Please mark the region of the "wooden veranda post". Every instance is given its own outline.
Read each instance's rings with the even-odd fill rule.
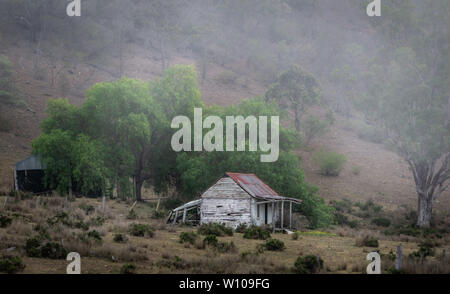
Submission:
[[[282,201],[281,204],[281,229],[285,228],[284,227],[284,201]]]
[[[272,202],[272,219],[273,233],[275,233],[275,202]]]
[[[187,210],[188,209],[184,208],[183,215],[183,223],[185,223],[186,218]]]
[[[290,217],[289,222],[289,228],[292,229],[292,201],[290,201],[290,206],[289,210],[290,208],[289,217]]]

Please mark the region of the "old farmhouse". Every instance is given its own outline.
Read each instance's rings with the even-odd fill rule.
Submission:
[[[279,195],[256,176],[252,174],[232,173],[228,172],[201,195],[201,199],[195,200],[188,203],[173,210],[168,219],[168,223],[186,222],[203,224],[208,223],[223,223],[230,227],[236,228],[239,224],[256,225],[269,225],[278,230],[292,227],[292,208],[293,204],[300,204],[302,200],[284,197]]]

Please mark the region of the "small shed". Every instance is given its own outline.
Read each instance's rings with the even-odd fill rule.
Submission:
[[[44,171],[45,167],[36,155],[31,155],[21,161],[17,162],[14,166],[14,187],[16,191],[29,191],[35,193],[40,193],[44,192],[48,190],[43,181],[44,175]]]
[[[169,217],[168,222],[175,223],[179,221],[186,222],[187,211],[196,208],[198,211],[198,217],[197,221],[202,224],[209,223],[223,223],[230,227],[236,228],[239,224],[256,225],[269,225],[276,229],[292,228],[292,208],[293,204],[300,204],[301,200],[293,198],[284,197],[279,195],[254,174],[245,174],[228,172],[202,194],[201,199],[191,202],[173,210]]]

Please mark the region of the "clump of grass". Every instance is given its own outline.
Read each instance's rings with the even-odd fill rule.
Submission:
[[[314,155],[314,160],[319,166],[320,174],[327,176],[338,176],[343,168],[345,163],[346,163],[347,159],[345,155],[339,153],[333,152],[318,151]]]
[[[145,224],[138,224],[134,223],[129,226],[129,231],[130,235],[140,237],[153,237],[154,233],[152,229],[149,225]]]
[[[133,210],[132,210],[128,212],[127,219],[132,220],[134,220],[138,218],[137,213]]]
[[[416,251],[412,252],[409,256],[409,257],[414,258],[419,258],[423,257],[424,259],[429,256],[433,256],[435,255],[435,251],[434,248],[440,244],[438,244],[430,240],[425,240],[419,244],[419,249]]]
[[[361,247],[375,247],[375,248],[379,246],[379,244],[378,240],[368,235],[366,235],[361,238],[358,238],[356,241],[356,246]]]
[[[180,243],[187,243],[193,245],[194,245],[197,238],[198,237],[196,233],[192,231],[193,232],[184,232],[180,233],[179,239]]]
[[[94,206],[83,203],[84,204],[80,204],[79,207],[81,209],[87,214],[85,215],[88,215],[94,212],[95,211],[95,207]]]
[[[389,227],[391,225],[391,221],[387,218],[383,217],[380,217],[372,219],[371,223],[377,226],[384,227]]]
[[[232,229],[227,227],[223,224],[211,223],[207,223],[209,224],[203,224],[199,227],[197,232],[202,235],[206,235],[225,236],[231,236],[233,235],[233,231]]]
[[[265,249],[271,251],[282,251],[285,249],[285,245],[283,241],[276,239],[268,239],[264,245]]]
[[[270,238],[270,236],[271,236],[269,231],[261,227],[252,225],[251,227],[247,228],[244,232],[244,233],[243,237],[247,239],[266,240]]]
[[[0,215],[0,228],[5,228],[9,226],[12,222],[12,218],[9,217],[5,215],[1,214]]]
[[[248,228],[246,224],[245,223],[241,223],[243,224],[240,224],[236,227],[235,232],[240,233],[245,233],[245,232],[247,229]]]
[[[208,245],[213,247],[217,246],[218,242],[216,235],[206,235],[205,239],[204,237],[203,243],[204,245]]]
[[[216,250],[220,253],[237,252],[237,248],[234,243],[234,242],[230,241],[232,242],[218,242],[216,246],[215,247]]]
[[[313,274],[319,272],[323,267],[323,261],[320,257],[312,255],[308,255],[303,257],[302,256],[298,257],[294,264],[294,266],[293,271],[298,274]]]
[[[120,274],[135,274],[136,272],[135,273],[136,269],[136,266],[133,264],[125,264],[121,267],[120,272]]]
[[[127,242],[128,238],[123,234],[119,233],[116,233],[113,238],[113,241],[119,243],[123,243]]]
[[[87,235],[88,237],[88,238],[92,239],[97,242],[101,243],[102,242],[102,238],[99,232],[95,230],[91,230],[93,231],[89,231]]]
[[[24,263],[23,263],[21,258],[18,256],[4,256],[0,257],[0,272],[6,273],[9,274],[14,274],[22,271],[25,267]]]

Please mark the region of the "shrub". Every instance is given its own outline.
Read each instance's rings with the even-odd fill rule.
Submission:
[[[213,247],[217,246],[218,242],[216,235],[208,235],[204,238],[203,243],[204,245],[208,245]]]
[[[294,272],[298,274],[313,274],[319,272],[323,267],[323,261],[320,257],[312,255],[308,255],[303,257],[298,257],[294,264]]]
[[[336,224],[341,225],[341,226],[346,225],[352,228],[356,228],[358,225],[358,221],[356,220],[349,220],[347,216],[339,212],[335,212],[335,220]]]
[[[240,224],[239,224],[235,230],[238,233],[245,233],[245,232],[247,229],[248,228],[246,224],[244,223]]]
[[[419,244],[419,250],[412,252],[409,256],[413,258],[419,258],[423,255],[424,259],[425,258],[429,256],[434,256],[435,252],[434,247],[439,245],[430,240],[425,240]]]
[[[351,213],[352,211],[352,207],[353,205],[351,201],[347,199],[342,199],[341,201],[337,200],[332,200],[330,203],[330,205],[334,207],[336,211],[341,212]]]
[[[89,238],[94,240],[98,242],[102,242],[102,237],[101,237],[99,232],[95,230],[91,230],[93,231],[89,231],[87,235],[88,237]]]
[[[366,203],[361,203],[359,202],[355,203],[355,206],[359,207],[362,211],[372,212],[376,214],[381,212],[382,210],[382,206],[377,204],[371,199],[370,199],[365,202]]]
[[[195,242],[197,238],[197,234],[194,232],[182,232],[179,237],[180,239],[180,243],[188,243],[194,245]]]
[[[389,227],[391,223],[392,222],[388,219],[383,217],[378,217],[380,218],[375,218],[372,220],[372,224],[377,225],[375,226],[385,227]]]
[[[252,225],[252,226],[245,230],[243,237],[247,239],[267,240],[271,236],[269,231],[261,227],[256,226]]]
[[[345,155],[334,152],[329,152],[319,151],[314,154],[314,160],[318,163],[321,175],[327,176],[338,176],[343,168],[344,165],[347,160]]]
[[[134,210],[130,210],[132,211],[129,211],[127,215],[127,219],[132,220],[138,219],[136,218],[138,217],[135,211]]]
[[[283,241],[276,239],[268,239],[264,245],[266,250],[273,251],[282,251],[285,249],[285,245]]]
[[[88,215],[93,212],[95,211],[95,210],[94,206],[85,204],[81,204],[80,203],[79,208],[85,211],[86,215]]]
[[[27,256],[32,257],[40,257],[40,252],[41,242],[42,242],[40,237],[35,237],[26,240],[25,249]]]
[[[292,234],[291,235],[292,240],[298,240],[300,235],[299,232],[295,232]]]
[[[40,257],[44,258],[57,259],[65,259],[68,253],[66,249],[62,247],[59,243],[53,242],[46,242],[41,248],[40,253]]]
[[[135,274],[136,266],[132,264],[126,264],[122,266],[120,270],[120,274]]]
[[[114,235],[113,240],[115,242],[120,243],[124,243],[129,239],[123,234],[118,233]]]
[[[208,235],[223,236],[227,236],[225,235],[231,236],[233,235],[233,231],[232,229],[227,227],[223,224],[211,223],[207,223],[209,224],[202,224],[198,229],[198,233],[202,235]]]
[[[12,222],[12,219],[10,217],[3,215],[0,214],[0,228],[5,228],[9,226]]]
[[[379,245],[379,244],[378,240],[374,238],[367,235],[365,235],[365,236],[361,238],[356,240],[356,246],[361,247],[378,247]]]
[[[302,125],[305,141],[305,145],[309,144],[311,140],[324,134],[328,131],[329,127],[329,125],[327,121],[320,120],[319,118],[313,115],[309,115],[305,120]]]
[[[16,256],[4,256],[0,258],[0,272],[11,274],[14,274],[20,272],[21,270],[22,272],[25,267],[20,257]]]
[[[95,226],[102,226],[104,224],[105,220],[105,218],[100,216],[98,216],[94,218],[89,220],[90,225]]]
[[[238,251],[237,250],[237,248],[234,243],[235,242],[218,242],[216,246],[215,247],[216,250],[221,253],[234,252]]]
[[[149,225],[145,224],[131,224],[129,227],[129,232],[132,236],[145,237],[143,236],[149,237],[153,237],[154,233],[152,229]]]
[[[160,219],[165,218],[166,214],[161,210],[156,211],[156,209],[152,214],[151,218],[156,219]]]
[[[352,174],[355,175],[360,175],[361,171],[361,167],[359,166],[353,166],[351,170]]]

